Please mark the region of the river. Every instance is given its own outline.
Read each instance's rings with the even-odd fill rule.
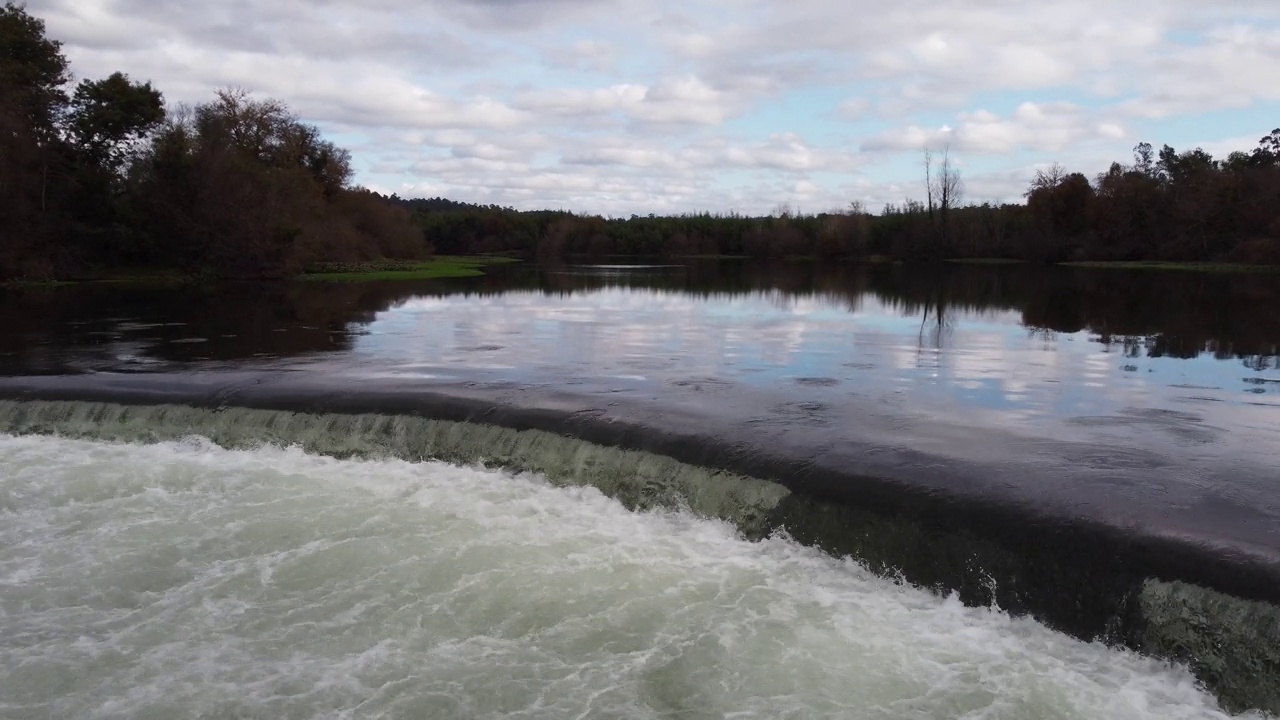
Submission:
[[[868,267],[709,261],[643,265],[601,262],[492,268],[486,278],[420,283],[299,283],[191,288],[84,286],[0,294],[0,512],[0,651],[10,678],[0,685],[0,715],[7,717],[1035,717],[1204,717],[1278,707],[1274,661],[1280,656],[1280,495],[1280,322],[1273,311],[1280,291],[1271,276],[1000,267]]]

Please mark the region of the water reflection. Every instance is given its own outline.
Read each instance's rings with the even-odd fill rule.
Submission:
[[[182,289],[91,286],[0,293],[0,368],[7,372],[63,372],[110,366],[145,370],[154,365],[217,363],[377,352],[394,364],[396,352],[461,353],[467,348],[519,348],[520,354],[487,350],[510,366],[565,360],[553,351],[572,346],[572,362],[589,366],[608,357],[613,347],[651,354],[636,363],[664,363],[673,354],[691,366],[714,368],[754,353],[812,366],[796,346],[830,347],[834,341],[820,337],[880,333],[896,347],[909,348],[913,365],[938,367],[946,356],[959,363],[998,327],[1002,341],[1057,349],[1078,341],[1094,351],[1135,361],[1165,358],[1235,360],[1248,372],[1264,375],[1275,370],[1280,347],[1280,315],[1270,311],[1280,297],[1274,276],[1110,271],[1029,267],[962,267],[850,266],[801,263],[695,262],[682,265],[574,265],[498,268],[483,278],[453,282],[241,285]],[[638,347],[626,338],[643,325],[665,339],[667,344]],[[855,365],[873,362],[863,345],[838,348],[843,359]],[[556,336],[556,348],[540,349],[551,321],[578,328]],[[366,333],[387,334],[395,327],[404,344],[360,340]],[[430,319],[407,323],[402,314],[420,315],[431,306]],[[482,364],[484,350],[465,355]],[[499,330],[485,312],[499,312]]]

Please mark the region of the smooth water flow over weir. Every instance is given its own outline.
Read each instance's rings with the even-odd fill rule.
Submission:
[[[0,563],[6,666],[19,669],[22,691],[0,691],[0,716],[169,717],[237,698],[242,716],[651,717],[1213,717],[1218,711],[1280,713],[1280,429],[1275,402],[1280,331],[1261,317],[1235,326],[1202,324],[1255,307],[1271,285],[1178,285],[1193,305],[1130,318],[1136,297],[1171,291],[1139,279],[1123,292],[1087,273],[1024,278],[1002,270],[958,271],[917,281],[890,268],[856,276],[756,277],[745,266],[705,281],[693,268],[552,268],[455,285],[224,289],[226,309],[186,290],[21,296],[0,308],[19,331],[0,344],[1,510],[14,520]],[[39,312],[68,324],[24,325]]]

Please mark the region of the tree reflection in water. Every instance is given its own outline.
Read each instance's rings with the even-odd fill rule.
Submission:
[[[570,264],[493,267],[484,278],[450,281],[341,283],[290,282],[199,287],[126,287],[102,284],[57,288],[0,291],[0,370],[7,372],[62,372],[117,361],[122,352],[165,363],[228,362],[345,352],[379,313],[415,297],[486,297],[513,290],[536,290],[553,297],[622,286],[708,299],[761,294],[787,306],[804,299],[856,313],[868,296],[905,317],[919,318],[918,358],[921,363],[945,348],[957,320],[999,312],[1018,312],[1029,333],[1050,343],[1059,334],[1089,332],[1095,341],[1128,357],[1196,358],[1206,354],[1221,360],[1238,360],[1254,372],[1274,369],[1280,352],[1280,315],[1271,311],[1280,299],[1280,285],[1272,275],[1103,270],[1030,266],[860,265],[798,262],[690,261],[630,270]]]

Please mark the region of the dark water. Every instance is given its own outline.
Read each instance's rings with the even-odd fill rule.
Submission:
[[[303,283],[172,289],[96,285],[0,294],[0,372],[12,374],[200,369],[261,364],[377,376],[575,386],[620,393],[713,394],[734,387],[792,394],[799,403],[819,397],[855,397],[891,412],[961,417],[997,426],[1032,427],[1073,437],[1099,435],[1203,446],[1206,453],[1244,452],[1280,461],[1280,368],[1280,285],[1275,276],[1103,271],[1023,267],[862,267],[791,263],[700,262],[669,266],[587,265],[494,268],[486,278],[452,281],[375,283]]]
[[[975,604],[1031,613],[1051,626],[1087,640],[1102,637],[1188,665],[1231,709],[1280,709],[1280,630],[1274,605],[1280,572],[1280,285],[1275,276],[1109,271],[1007,266],[833,266],[805,263],[694,262],[674,265],[595,264],[497,267],[480,279],[405,283],[293,283],[174,288],[91,286],[0,293],[0,375],[76,377],[0,378],[8,428],[107,439],[261,436],[341,455],[367,442],[394,456],[488,462],[496,453],[537,459],[510,463],[516,468],[618,476],[593,450],[562,449],[527,429],[663,456],[706,470],[688,500],[707,499],[720,471],[777,481],[786,487],[739,527],[784,528],[791,537]],[[267,413],[141,411],[89,402],[19,406],[10,399],[245,406]],[[469,449],[459,455],[456,427],[414,425],[405,415],[470,423]],[[649,497],[664,480],[655,476],[618,496]],[[476,422],[514,434],[474,430]]]
[[[91,285],[0,295],[0,372],[7,374],[144,373],[269,369],[355,388],[409,384],[483,388],[493,402],[526,406],[552,395],[573,397],[577,411],[619,416],[679,414],[721,422],[733,439],[758,445],[798,438],[797,452],[853,451],[868,473],[923,483],[932,473],[939,489],[964,491],[1006,485],[1031,504],[1056,493],[1061,507],[1094,505],[1114,523],[1158,525],[1167,533],[1220,534],[1280,558],[1280,321],[1278,276],[1000,266],[868,266],[710,261],[668,265],[594,264],[495,267],[486,277],[448,281],[364,283],[290,283],[174,289]],[[931,459],[896,459],[900,448],[927,453]],[[964,462],[973,463],[967,488],[960,479]]]

